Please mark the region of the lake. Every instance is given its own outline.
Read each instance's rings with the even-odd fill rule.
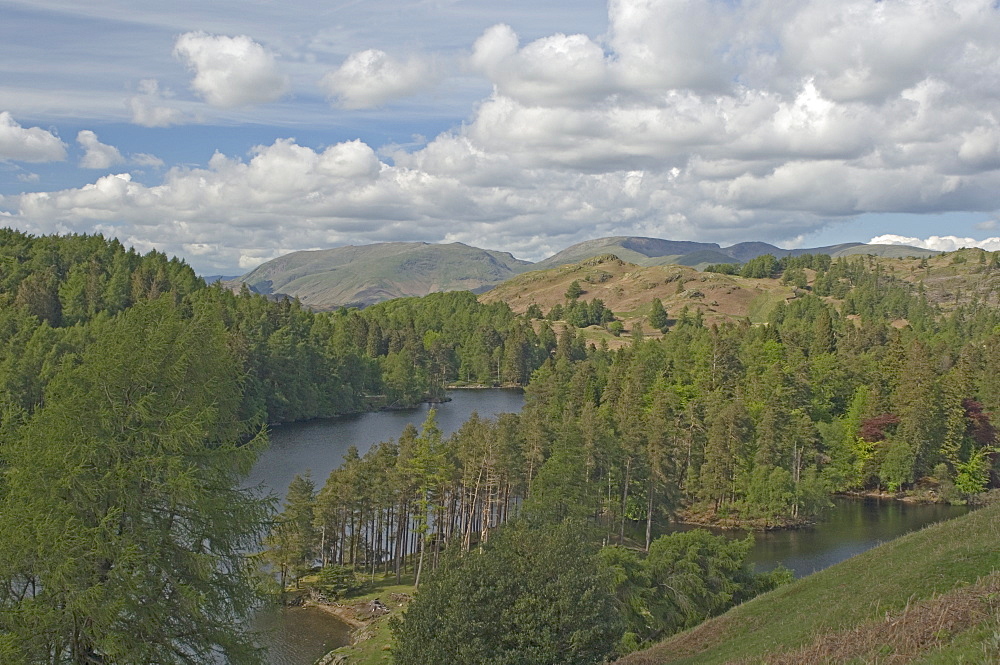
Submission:
[[[431,408],[437,409],[438,425],[446,436],[457,430],[474,411],[483,417],[492,417],[500,413],[521,411],[524,394],[518,390],[451,390],[449,402],[396,411],[385,411],[278,426],[271,430],[271,446],[263,453],[246,480],[247,486],[256,486],[282,497],[294,476],[309,470],[318,487],[322,486],[330,472],[340,465],[347,450],[353,444],[362,455],[378,442],[397,438],[407,424],[421,425]],[[941,505],[923,505],[868,498],[836,498],[835,505],[815,527],[755,534],[755,545],[750,558],[762,571],[783,564],[799,577],[832,565],[884,542],[937,521],[961,515],[967,508]],[[349,636],[347,626],[320,610],[307,608],[281,608],[264,612],[256,622],[258,628],[267,631],[272,665],[309,665],[333,648],[347,643]],[[663,525],[663,531],[675,530],[677,526]]]
[[[452,401],[431,405],[421,405],[412,409],[375,412],[273,427],[270,432],[270,446],[263,452],[243,484],[283,497],[295,475],[309,471],[318,488],[322,486],[330,472],[340,465],[349,447],[354,444],[362,455],[375,444],[390,439],[396,439],[407,425],[412,423],[419,429],[431,408],[436,408],[438,425],[446,437],[454,432],[476,411],[483,417],[492,417],[504,412],[519,412],[523,404],[523,392],[515,389],[490,389],[486,390],[456,390],[449,393]],[[334,648],[349,642],[349,626],[317,608],[269,608],[261,612],[254,622],[254,628],[266,634],[270,665],[310,665]]]

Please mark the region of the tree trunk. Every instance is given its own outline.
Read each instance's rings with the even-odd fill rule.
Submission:
[[[648,493],[646,529],[645,540],[645,552],[649,552],[651,541],[652,521],[655,486],[655,482],[651,474]]]
[[[626,470],[623,487],[620,524],[619,544],[624,545],[624,529],[628,495],[631,476],[631,469],[633,461],[631,457],[628,457],[626,464]]]

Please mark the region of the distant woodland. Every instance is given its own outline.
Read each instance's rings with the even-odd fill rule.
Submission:
[[[400,576],[409,569],[422,590],[397,631],[398,663],[436,662],[420,635],[441,634],[431,646],[503,643],[504,657],[548,653],[540,662],[597,662],[704,619],[783,581],[782,574],[755,576],[745,564],[747,546],[701,532],[654,538],[654,523],[676,518],[710,525],[792,526],[820,515],[834,492],[904,492],[930,500],[968,501],[997,483],[997,442],[991,415],[1000,411],[1000,312],[975,300],[945,310],[871,257],[758,257],[738,268],[714,266],[714,270],[794,283],[796,295],[772,308],[763,325],[740,321],[707,327],[699,311],[651,309],[648,337],[635,325],[621,348],[591,342],[580,328],[593,325],[621,335],[614,311],[572,289],[555,312],[534,307],[518,316],[504,303],[482,304],[468,291],[393,300],[366,308],[314,313],[293,301],[206,286],[184,262],[153,252],[141,255],[101,236],[37,237],[2,229],[0,255],[0,663],[211,663],[221,653],[237,664],[260,659],[233,618],[259,603],[259,573],[244,554],[264,549],[271,566],[289,581],[320,565],[330,585],[347,584],[358,571]],[[475,417],[447,438],[433,419],[360,455],[355,451],[326,479],[296,478],[280,514],[270,500],[238,486],[266,439],[266,425],[437,400],[453,384],[526,386],[524,411],[490,420]],[[458,594],[479,591],[483,605],[523,602],[524,625],[497,623],[495,641],[428,618],[450,616]],[[980,252],[956,261],[956,268],[977,274],[1000,270],[998,256]],[[579,563],[535,580],[531,560],[547,561],[555,551]],[[569,597],[593,599],[580,616],[551,611]],[[516,569],[507,586],[493,582]]]

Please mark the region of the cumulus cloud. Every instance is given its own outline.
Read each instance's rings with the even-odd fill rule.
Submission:
[[[0,114],[0,161],[45,162],[62,161],[66,159],[66,144],[51,132],[38,127],[26,128],[17,123],[9,112],[3,110]]]
[[[79,164],[80,168],[95,169],[107,169],[125,161],[118,149],[113,146],[101,143],[96,134],[90,130],[81,130],[77,136],[77,142],[84,150],[84,154],[81,158]]]
[[[488,29],[475,43],[469,61],[471,68],[488,76],[496,86],[499,94],[532,105],[584,105],[602,100],[614,90],[603,48],[587,36],[558,34],[537,40],[520,48],[517,34],[507,25],[499,24]]]
[[[272,102],[282,97],[289,90],[289,78],[280,71],[274,53],[245,35],[234,36],[212,35],[202,32],[189,32],[177,37],[173,53],[195,73],[190,87],[211,105],[222,108],[231,108]]]
[[[326,74],[319,83],[338,106],[348,109],[374,108],[396,99],[408,96],[425,89],[437,81],[439,77],[430,60],[414,56],[404,61],[394,58],[382,50],[370,49],[351,54],[339,68]]]
[[[132,97],[128,100],[128,106],[131,112],[131,121],[135,124],[147,127],[167,127],[186,123],[191,120],[179,109],[169,105],[166,100],[170,95],[169,91],[161,91],[158,81],[154,79],[144,79],[139,82],[139,94]]]
[[[204,168],[169,168],[158,186],[105,178],[83,188],[10,197],[1,202],[19,221],[40,231],[106,224],[120,235],[176,252],[190,252],[220,268],[245,266],[291,249],[399,239],[460,241],[506,249],[532,259],[590,236],[628,234],[730,242],[796,238],[862,213],[978,211],[996,219],[1000,182],[1000,13],[990,0],[909,0],[778,3],[713,0],[610,0],[607,30],[599,35],[557,33],[524,42],[507,24],[487,28],[464,55],[464,72],[486,77],[493,89],[460,126],[416,147],[375,149],[357,140],[317,150],[286,138],[256,149],[248,159],[217,153]],[[211,103],[222,106],[272,99],[287,88],[271,54],[252,40],[190,33],[178,39],[176,52],[195,72],[194,88]],[[403,59],[375,49],[352,54],[322,81],[335,103],[346,108],[371,108],[426,89],[442,71],[436,60],[415,56]],[[150,85],[143,94],[157,99],[158,88]],[[248,101],[247,90],[268,92]]]
[[[915,237],[909,237],[893,234],[888,234],[873,237],[868,244],[881,244],[904,245],[944,252],[954,251],[963,248],[971,248],[976,247],[990,251],[1000,251],[1000,237],[992,237],[981,240],[967,237],[945,236],[939,236],[933,235],[923,239]]]

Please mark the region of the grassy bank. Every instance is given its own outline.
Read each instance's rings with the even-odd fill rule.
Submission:
[[[337,649],[332,652],[339,660],[332,661],[349,665],[385,665],[392,662],[390,650],[391,638],[388,623],[389,618],[405,609],[407,600],[414,590],[413,583],[413,574],[403,575],[402,584],[396,584],[395,576],[377,576],[374,582],[367,586],[363,594],[343,599],[335,606],[317,605],[320,609],[325,609],[353,626],[351,644]],[[379,599],[389,610],[388,614],[373,616],[368,613],[371,601]]]
[[[994,505],[898,539],[764,595],[642,652],[633,653],[617,662],[621,665],[830,662],[843,663],[1000,663],[1000,505]]]

